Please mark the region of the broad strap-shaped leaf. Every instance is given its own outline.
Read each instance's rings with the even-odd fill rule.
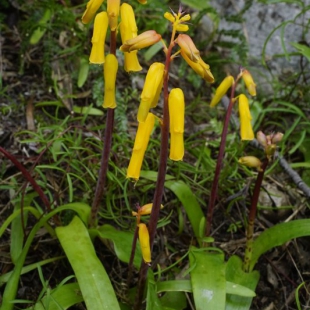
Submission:
[[[88,232],[85,226],[79,218],[76,215],[68,226],[56,228],[56,233],[59,240],[73,269],[78,282],[86,305],[88,310],[93,310],[120,309],[115,293],[108,276],[102,264],[96,254]]]
[[[259,271],[254,271],[247,273],[242,270],[242,260],[237,256],[231,256],[227,263],[226,270],[226,280],[250,289],[246,292],[251,292],[255,291],[259,278]],[[238,295],[234,293],[235,294],[227,294],[226,305],[226,310],[249,310],[252,302],[253,295],[247,293],[247,297],[242,296]],[[245,296],[246,294],[241,294]]]
[[[254,270],[253,269],[256,263],[261,255],[274,247],[283,245],[286,242],[295,238],[306,236],[310,236],[310,219],[304,219],[300,220],[294,220],[290,222],[278,224],[266,230],[254,241],[253,248],[252,258],[250,264],[250,270]]]
[[[43,310],[47,309],[48,304],[48,310],[52,310],[67,309],[72,306],[79,303],[83,302],[83,297],[81,294],[78,283],[69,283],[71,284],[66,284],[56,288],[52,290],[49,296],[45,296],[38,302],[32,307],[26,310]]]
[[[192,247],[189,254],[190,262],[190,271],[192,287],[196,309],[197,310],[225,310],[226,290],[226,282],[225,273],[226,265],[224,261],[224,253],[208,252],[203,249],[197,249]]]
[[[116,230],[112,225],[105,224],[99,228],[90,231],[90,235],[94,234],[100,238],[107,239],[113,242],[115,252],[118,258],[122,261],[128,263],[130,258],[133,241],[133,233],[122,231]],[[141,264],[142,256],[141,251],[139,245],[136,248],[134,259],[134,266],[138,269]]]

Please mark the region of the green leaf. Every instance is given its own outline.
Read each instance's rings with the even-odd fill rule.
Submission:
[[[226,291],[226,284],[225,273],[226,265],[224,261],[224,253],[216,253],[203,251],[203,249],[199,250],[192,247],[189,254],[190,262],[190,270],[191,280],[196,310],[201,310],[212,309],[221,310],[225,309]]]
[[[124,262],[129,263],[133,240],[133,233],[122,231],[117,230],[112,226],[107,224],[100,227],[99,229],[91,230],[90,233],[91,235],[93,233],[101,238],[109,240],[113,242],[115,252],[117,256],[120,260]],[[140,247],[137,243],[134,259],[134,267],[139,268],[141,264],[142,256],[141,252]]]
[[[244,286],[240,285],[236,283],[231,283],[233,282],[226,281],[226,294],[230,294],[235,295],[247,297],[255,297],[256,295],[254,291]]]
[[[169,291],[162,297],[160,299],[162,305],[165,310],[171,309],[172,310],[182,310],[187,308],[187,300],[185,294],[186,293],[175,291]]]
[[[156,283],[154,279],[154,275],[152,270],[150,269],[148,270],[147,281],[147,289],[146,310],[164,310],[159,299],[157,295]]]
[[[227,263],[226,270],[226,280],[233,283],[233,285],[239,285],[248,289],[249,291],[243,290],[242,294],[237,294],[230,290],[227,291],[226,306],[225,310],[246,310],[250,309],[251,304],[254,291],[257,285],[259,279],[259,275],[258,271],[254,271],[247,273],[242,270],[242,261],[239,257],[234,255],[235,256],[231,256]]]
[[[46,24],[48,23],[52,16],[52,12],[50,9],[46,9],[43,16],[39,21],[38,23],[38,27],[32,34],[30,38],[30,44],[34,45],[38,43],[41,39],[46,31]]]
[[[85,115],[102,116],[104,113],[102,109],[93,108],[92,106],[87,107],[73,106],[73,110],[76,114],[77,113]]]
[[[200,245],[201,241],[201,231],[205,232],[204,231],[201,226],[202,220],[204,218],[204,214],[195,196],[191,190],[189,186],[182,181],[175,181],[173,176],[166,175],[165,187],[172,191],[175,194],[182,204],[186,212],[189,219],[195,235]],[[157,177],[157,173],[152,171],[141,171],[141,177],[151,180],[155,181]]]
[[[78,80],[77,84],[79,88],[83,86],[87,79],[89,70],[89,60],[87,58],[83,57],[81,57],[80,60],[79,71],[78,76]]]
[[[157,293],[165,292],[170,291],[190,292],[192,292],[191,280],[172,280],[170,281],[166,281],[158,282],[157,285]]]
[[[87,223],[90,211],[90,207],[83,203],[72,203],[57,208],[53,210],[49,213],[42,216],[32,229],[29,234],[24,247],[6,284],[2,299],[2,304],[0,310],[12,310],[15,304],[12,302],[15,298],[17,291],[20,275],[28,252],[31,244],[37,232],[42,226],[46,226],[48,231],[50,232],[53,237],[53,230],[50,229],[47,221],[56,214],[62,211],[67,210],[72,210],[78,213],[80,217],[84,220],[84,223]],[[0,228],[0,236],[4,231],[11,221],[19,214],[19,209],[11,215],[8,218]],[[37,216],[38,211],[32,207],[28,207],[23,209],[27,209]]]
[[[26,310],[52,310],[67,309],[72,306],[79,303],[83,302],[83,297],[81,294],[80,289],[78,283],[69,283],[71,284],[66,284],[58,287],[51,291],[49,295],[44,297],[32,307]]]
[[[88,310],[120,309],[119,305],[116,298],[115,293],[108,276],[102,264],[96,255],[95,251],[88,232],[82,221],[76,216],[75,216],[70,224],[65,227],[56,227],[56,233],[58,238],[74,271],[76,277],[78,281],[84,300]]]
[[[292,239],[305,236],[310,236],[310,219],[304,219],[300,220],[295,220],[290,222],[278,224],[266,230],[254,241],[253,248],[252,258],[250,264],[250,270],[253,270],[254,267],[259,258],[262,254],[275,247],[280,246]]]
[[[21,273],[21,275],[25,274],[29,272],[38,268],[38,266],[42,266],[49,263],[54,262],[60,259],[64,258],[64,256],[60,256],[58,257],[50,258],[39,262],[28,265],[22,268]],[[1,286],[8,281],[11,276],[13,272],[14,271],[10,271],[10,272],[4,274],[0,276],[0,286]]]
[[[293,42],[289,43],[298,50],[303,56],[307,58],[310,63],[310,48],[305,45]]]

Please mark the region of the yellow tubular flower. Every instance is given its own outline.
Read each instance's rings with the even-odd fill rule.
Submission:
[[[251,96],[256,96],[256,84],[255,84],[253,79],[249,71],[245,70],[243,70],[242,73],[242,77],[245,83],[246,87],[248,91]]]
[[[139,226],[139,238],[142,255],[143,259],[145,263],[150,263],[151,261],[151,255],[150,242],[149,233],[148,229],[146,225],[142,223],[141,223],[137,226]]]
[[[89,59],[90,63],[97,64],[101,64],[105,62],[105,59],[104,50],[106,34],[108,26],[108,17],[106,12],[102,12],[98,14],[97,14],[95,19],[92,40],[92,46],[91,53]]]
[[[117,30],[119,12],[120,6],[120,0],[108,0],[107,3],[107,13],[108,13],[110,29],[113,31]]]
[[[137,1],[141,4],[146,4],[148,2],[145,0],[139,0]]]
[[[201,59],[199,50],[198,50],[190,37],[191,36],[189,36],[185,34],[180,34],[177,39],[177,43],[180,47],[182,52],[186,54],[187,58],[193,62],[197,63]]]
[[[132,215],[134,216],[141,215],[149,215],[151,213],[153,205],[153,203],[149,203],[143,206],[138,209],[138,212],[132,211]],[[160,209],[163,209],[164,206],[161,203]]]
[[[139,106],[137,118],[139,122],[144,122],[149,112],[150,108],[156,106],[157,102],[155,102],[159,97],[163,83],[164,68],[164,64],[156,62],[150,66],[145,79],[145,82],[141,96],[141,100]]]
[[[104,65],[104,79],[105,83],[104,88],[105,86],[103,107],[106,108],[112,108],[114,109],[116,107],[115,90],[116,77],[118,68],[118,62],[116,56],[112,54],[108,54]]]
[[[90,22],[93,18],[99,8],[103,2],[103,0],[90,0],[87,4],[86,9],[82,17],[82,23],[86,24]]]
[[[184,96],[183,92],[180,88],[176,88],[171,90],[168,101],[169,106],[170,128],[170,153],[169,158],[175,161],[179,161],[183,159],[184,153],[184,142],[183,138],[184,128],[184,119],[185,109]]]
[[[137,29],[134,12],[132,8],[129,4],[125,3],[124,2],[121,6],[121,16],[120,31],[121,35],[122,43],[125,43],[126,41],[136,37],[137,35]],[[132,51],[131,53],[128,52],[124,52],[124,68],[126,72],[129,72],[134,71],[134,72],[143,70],[139,63],[137,55],[137,51]]]
[[[246,157],[242,157],[237,161],[241,164],[251,168],[258,168],[256,169],[260,170],[262,164],[260,160],[257,157],[253,156],[244,156]]]
[[[214,78],[210,70],[210,69],[209,65],[205,63],[201,58],[199,61],[200,62],[194,62],[189,59],[185,52],[181,50],[181,54],[183,58],[192,69],[207,82],[212,83],[214,82]]]
[[[148,47],[160,41],[161,39],[161,35],[157,33],[153,30],[150,30],[145,32],[132,39],[126,40],[126,41],[119,49],[123,52],[130,52],[135,50],[139,50],[143,48]]]
[[[252,119],[250,112],[249,105],[247,97],[243,94],[242,94],[238,96],[239,102],[239,106],[240,126],[240,131],[241,139],[244,140],[252,140],[254,139],[254,135],[251,123],[251,119]]]
[[[139,123],[138,128],[130,161],[127,171],[127,178],[132,178],[138,181],[140,174],[141,168],[145,152],[147,148],[148,142],[155,123],[155,118],[154,114],[148,113],[147,117],[144,123]]]
[[[224,79],[216,90],[214,97],[212,99],[210,106],[213,107],[217,105],[222,98],[226,93],[231,86],[232,86],[234,82],[234,78],[230,75]]]

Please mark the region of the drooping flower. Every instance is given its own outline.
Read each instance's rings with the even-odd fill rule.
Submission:
[[[155,115],[149,112],[144,123],[139,123],[137,131],[133,149],[132,154],[127,171],[127,178],[132,178],[138,180],[140,176],[141,167],[143,162],[144,155],[148,145],[149,139],[155,123]]]
[[[133,9],[129,4],[125,3],[124,2],[121,6],[121,13],[120,32],[123,45],[126,41],[131,39],[137,37],[137,27],[135,19],[135,17]],[[126,72],[129,72],[134,71],[134,72],[142,70],[142,68],[139,63],[138,59],[137,54],[138,51],[133,51],[131,52],[124,52],[124,68]]]
[[[118,68],[118,62],[116,56],[113,54],[108,54],[106,58],[106,60],[104,64],[104,82],[105,80],[104,87],[104,98],[103,107],[106,108],[110,108],[114,109],[116,106],[115,89],[116,79]]]
[[[247,97],[243,94],[242,94],[238,96],[239,104],[240,127],[240,131],[241,139],[244,140],[253,140],[254,138],[254,134],[251,123],[252,118],[250,113],[249,104]]]
[[[107,0],[107,11],[109,20],[109,24],[111,31],[115,31],[117,28],[118,24],[118,20],[120,5],[120,0]]]
[[[246,86],[246,87],[248,91],[251,96],[256,96],[256,84],[255,84],[253,79],[249,71],[243,69],[242,72],[242,77]]]
[[[93,18],[99,8],[103,2],[105,0],[90,0],[87,4],[86,9],[82,17],[82,22],[85,24],[89,23]]]
[[[120,48],[121,52],[130,52],[135,50],[139,50],[143,48],[148,47],[156,43],[161,40],[161,35],[157,33],[157,32],[153,30],[149,30],[142,33],[136,37],[132,39],[126,40]]]
[[[232,86],[234,82],[234,78],[230,75],[225,78],[224,79],[216,90],[214,97],[213,97],[211,102],[210,107],[213,107],[217,105],[222,98],[226,93],[231,86]]]
[[[145,205],[142,205],[144,206],[138,208],[137,212],[133,211],[132,210],[132,214],[133,216],[142,215],[149,215],[151,213],[153,205],[153,203],[149,203]],[[164,206],[161,203],[160,209],[163,209]]]
[[[104,51],[105,41],[108,25],[108,17],[106,12],[102,12],[98,14],[97,14],[95,19],[92,40],[92,46],[91,53],[89,59],[90,63],[97,64],[102,64],[105,62],[105,58]]]
[[[164,64],[156,62],[150,66],[145,79],[145,83],[141,95],[141,99],[139,107],[138,112],[137,118],[139,122],[144,122],[148,114],[151,107],[155,107],[159,98],[163,83],[164,68]]]
[[[214,82],[214,78],[210,70],[210,66],[207,64],[201,59],[197,62],[191,61],[183,51],[181,49],[181,54],[183,58],[192,69],[207,82],[212,83]]]
[[[257,168],[258,171],[260,171],[262,163],[261,162],[257,157],[253,156],[244,156],[239,159],[238,162],[243,165],[252,168]]]
[[[151,261],[151,256],[150,241],[149,232],[147,226],[143,223],[141,223],[137,226],[139,226],[139,238],[142,255],[143,259],[145,263],[150,263]]]
[[[191,38],[191,37],[186,34],[180,34],[177,39],[177,43],[181,49],[181,50],[187,57],[187,58],[193,62],[198,63],[201,58],[199,50],[196,47]]]
[[[185,107],[184,96],[183,92],[180,88],[176,88],[171,90],[168,101],[169,106],[170,128],[170,153],[169,158],[175,161],[179,161],[183,159],[184,153],[184,141],[183,137],[184,129],[184,121]]]

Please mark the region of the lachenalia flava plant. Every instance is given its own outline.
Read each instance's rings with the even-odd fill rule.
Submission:
[[[166,59],[164,64],[156,62],[151,65],[146,76],[145,83],[142,91],[140,104],[138,109],[137,118],[139,124],[130,161],[127,172],[127,177],[133,179],[137,182],[140,176],[140,172],[144,157],[152,130],[156,121],[160,122],[161,132],[161,137],[159,161],[159,165],[155,190],[152,204],[148,211],[150,215],[150,219],[147,227],[137,222],[143,259],[140,269],[137,298],[136,299],[135,309],[140,309],[142,301],[144,288],[146,283],[147,270],[151,260],[151,254],[156,232],[164,189],[165,180],[168,158],[174,161],[179,161],[183,159],[184,153],[184,143],[183,139],[184,129],[185,100],[183,91],[179,88],[174,88],[169,93],[168,88],[169,73],[170,65],[173,59],[180,54],[193,70],[205,80],[210,83],[214,82],[214,78],[211,72],[208,64],[203,61],[198,50],[190,37],[185,33],[190,27],[185,23],[190,20],[190,15],[184,13],[180,7],[177,13],[173,12],[165,12],[164,17],[171,22],[172,26],[171,38],[168,46],[161,40]],[[158,35],[154,31],[150,30],[130,40],[125,41],[120,49],[125,53],[131,53],[136,50],[143,48],[149,42],[153,43],[158,41]],[[163,105],[162,118],[157,117],[150,111],[156,107],[162,91],[163,93]],[[175,52],[173,50],[177,48]]]

